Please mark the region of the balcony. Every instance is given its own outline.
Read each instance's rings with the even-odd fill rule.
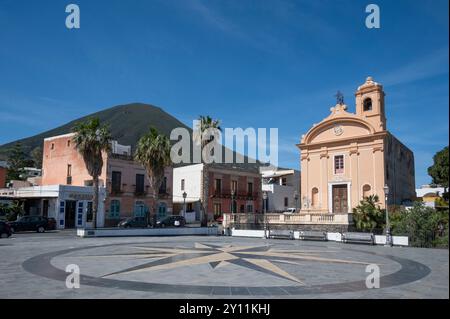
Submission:
[[[112,185],[109,190],[111,195],[115,196],[117,195],[121,195],[123,192],[123,187],[122,187],[118,185]]]
[[[134,195],[138,197],[145,196],[147,195],[147,192],[143,190],[136,190],[135,188]]]
[[[247,193],[249,192],[239,192],[236,194],[234,194],[234,199],[237,200],[255,200],[259,199],[259,193],[257,192]],[[212,198],[216,198],[231,199],[232,195],[231,191],[227,190],[229,191],[214,191],[212,195],[209,196]]]
[[[171,189],[168,187],[164,187],[166,188],[160,188],[158,192],[158,194],[159,198],[164,199],[170,198],[171,196]]]

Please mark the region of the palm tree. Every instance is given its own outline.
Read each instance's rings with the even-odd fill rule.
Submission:
[[[199,122],[199,126],[196,131],[198,135],[194,136],[194,141],[201,145],[201,150],[208,144],[212,142],[217,135],[210,136],[209,140],[202,140],[202,136],[205,131],[209,129],[216,129],[220,131],[222,130],[220,126],[220,120],[213,119],[209,116],[204,116],[200,115],[198,120]],[[203,188],[204,192],[203,196],[204,200],[204,203],[202,203],[203,211],[204,213],[207,208],[207,201],[209,194],[208,195],[209,184],[209,180],[208,167],[205,163],[203,171],[203,180],[204,186]],[[206,226],[208,222],[208,218],[207,214],[203,214],[201,222],[201,226]]]
[[[384,217],[383,211],[378,204],[379,200],[378,195],[371,195],[367,197],[360,201],[359,205],[353,208],[353,217],[355,221],[356,228],[360,230],[372,231],[376,228],[382,227],[384,222]]]
[[[103,153],[111,150],[111,134],[109,129],[106,125],[101,125],[99,118],[90,118],[83,122],[77,123],[74,128],[75,135],[73,139],[76,148],[83,158],[87,170],[89,174],[93,179],[94,194],[93,199],[93,220],[94,228],[97,228],[97,221],[99,184],[99,177],[101,174],[103,166]]]
[[[154,201],[153,206],[154,204],[153,211],[155,215],[156,213],[159,189],[163,181],[165,168],[171,164],[171,159],[170,155],[171,147],[170,140],[164,135],[159,133],[155,128],[151,127],[149,131],[139,139],[134,156],[136,161],[142,164],[146,171]],[[149,219],[149,215],[147,215],[147,219]]]
[[[213,119],[209,116],[206,116],[200,115],[198,119],[199,123],[199,127],[197,129],[198,134],[194,137],[194,141],[195,139],[198,144],[201,140],[201,144],[202,148],[213,140],[214,140],[214,136],[211,136],[209,140],[202,140],[202,135],[206,130],[211,129],[216,129],[220,131],[222,130],[220,126],[220,121],[215,119]]]

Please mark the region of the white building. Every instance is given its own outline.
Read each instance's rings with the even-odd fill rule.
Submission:
[[[37,177],[42,176],[42,169],[40,169],[32,167],[24,167],[23,170],[22,177],[24,178]]]
[[[186,199],[186,211],[193,216],[185,216],[187,221],[192,220],[199,221],[204,212],[208,221],[220,221],[225,213],[261,213],[262,198],[261,195],[261,177],[257,165],[221,164],[217,163],[207,164],[202,163],[173,168],[173,201],[175,213],[183,212],[183,204]],[[186,198],[182,197],[184,193]]]
[[[433,187],[430,185],[422,185],[420,188],[416,189],[416,195],[418,199],[421,199],[425,206],[435,208],[435,203],[436,199],[442,197],[445,192],[445,188],[441,187]]]
[[[300,173],[298,170],[267,167],[261,167],[260,171],[262,175],[262,191],[267,193],[266,207],[268,212],[281,212],[285,211],[289,208],[293,208],[300,209]]]
[[[93,226],[92,216],[93,194],[93,187],[81,186],[57,185],[48,185],[46,186],[39,186],[15,188],[0,189],[0,199],[7,200],[20,200],[24,202],[24,207],[26,215],[37,215],[56,219],[57,229],[85,227],[89,228]],[[97,227],[104,227],[104,204],[106,193],[104,188],[99,188],[99,206],[97,214]]]
[[[174,168],[173,173],[173,197],[174,213],[185,216],[187,222],[200,221],[201,210],[202,188],[203,172],[203,164],[193,164],[195,165],[190,165]],[[186,204],[186,212],[185,215],[183,205]],[[186,198],[182,197],[185,192],[186,194]]]

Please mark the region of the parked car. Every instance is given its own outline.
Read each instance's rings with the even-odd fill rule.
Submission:
[[[156,227],[162,227],[160,228],[169,227],[184,227],[186,223],[184,216],[174,215],[172,216],[168,216],[156,222]]]
[[[129,218],[127,218],[119,222],[117,226],[121,228],[143,228],[148,227],[147,217],[131,217]]]
[[[7,238],[11,236],[12,232],[10,227],[7,222],[1,221],[0,222],[0,238]]]
[[[285,214],[291,214],[296,213],[297,209],[295,208],[288,208],[287,210],[282,213]]]
[[[47,230],[54,230],[56,227],[56,220],[53,218],[49,218],[41,216],[25,216],[16,221],[8,223],[10,227],[12,232],[27,231],[36,231],[41,233]]]
[[[48,226],[47,230],[55,230],[56,228],[56,220],[55,218],[47,217],[48,222]]]

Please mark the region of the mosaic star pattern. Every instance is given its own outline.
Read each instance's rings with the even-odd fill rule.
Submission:
[[[256,246],[216,245],[211,244],[195,243],[194,247],[156,247],[134,246],[130,248],[135,250],[135,252],[97,256],[92,255],[88,257],[128,257],[140,259],[151,259],[150,261],[143,264],[104,275],[102,278],[110,278],[115,275],[139,272],[151,272],[157,270],[166,270],[180,267],[207,264],[214,270],[214,269],[232,264],[269,275],[281,278],[286,279],[299,285],[304,285],[304,282],[299,278],[280,268],[277,264],[288,264],[301,266],[302,261],[329,263],[356,264],[367,265],[367,263],[356,261],[321,257],[320,254],[329,252],[331,251],[309,250],[305,251],[299,250],[295,250],[277,249],[270,245]]]

